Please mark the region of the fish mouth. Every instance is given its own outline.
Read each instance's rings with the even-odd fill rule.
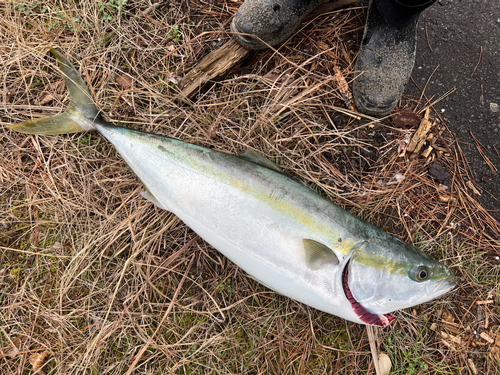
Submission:
[[[364,308],[353,296],[350,290],[348,283],[348,278],[349,260],[345,266],[342,273],[342,283],[344,291],[346,297],[349,301],[354,311],[361,321],[367,324],[377,326],[385,327],[389,325],[393,319],[393,313],[381,314],[376,314],[372,313]]]

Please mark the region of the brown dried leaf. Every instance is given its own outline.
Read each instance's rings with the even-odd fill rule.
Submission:
[[[423,117],[417,130],[411,139],[408,145],[407,150],[408,152],[412,152],[418,154],[420,150],[424,144],[426,140],[428,133],[435,123],[429,120],[429,108],[425,113],[424,117]]]
[[[442,315],[442,320],[446,322],[453,323],[455,319],[454,318],[452,314],[447,310],[443,310]]]
[[[33,367],[33,371],[38,374],[40,375],[44,375],[45,374],[41,368],[43,367],[46,357],[51,353],[47,350],[44,351],[40,353],[34,353],[29,357],[29,361],[30,363]]]
[[[471,181],[470,180],[466,182],[467,187],[473,191],[473,193],[477,195],[481,195],[481,194]]]
[[[480,337],[484,339],[486,341],[492,344],[494,343],[494,341],[486,332],[482,332],[480,335]]]
[[[420,118],[417,113],[411,112],[399,112],[399,113],[395,115],[392,119],[393,123],[394,123],[395,127],[400,128],[407,129],[416,127],[420,122]]]
[[[495,361],[500,361],[500,347],[496,346],[494,346],[491,351],[490,353],[490,357]]]
[[[122,74],[115,79],[116,82],[122,86],[126,90],[131,88],[133,84],[133,78],[126,74]]]
[[[50,94],[46,94],[45,96],[40,99],[39,104],[41,106],[43,106],[47,104],[53,100],[54,100],[54,97]]]
[[[272,81],[277,81],[280,77],[281,76],[275,73],[270,73],[265,76],[265,79]]]
[[[461,346],[462,342],[460,338],[449,334],[443,331],[441,331],[440,334],[443,339],[450,341]]]
[[[350,92],[349,87],[345,78],[341,71],[337,66],[333,66],[333,67],[335,74],[335,78],[337,82],[337,87],[343,99],[345,104],[349,109],[354,110],[354,108],[352,102],[352,96]]]

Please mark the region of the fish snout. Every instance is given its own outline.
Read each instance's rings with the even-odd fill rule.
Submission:
[[[426,288],[426,293],[428,297],[435,298],[440,296],[449,292],[455,288],[457,284],[452,280],[450,279],[446,279],[438,283],[432,283],[427,285]]]

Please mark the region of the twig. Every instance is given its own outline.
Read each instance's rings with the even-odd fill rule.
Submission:
[[[153,4],[147,8],[143,11],[141,12],[144,14],[148,14],[152,12],[157,8],[162,5],[169,2],[168,1],[162,0],[161,0],[158,2]]]
[[[375,369],[377,375],[381,375],[379,360],[378,354],[376,346],[376,341],[378,337],[377,331],[375,330],[373,326],[367,324],[366,328],[369,340],[370,347]]]

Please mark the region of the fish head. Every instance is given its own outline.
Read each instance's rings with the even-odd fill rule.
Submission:
[[[343,281],[344,291],[353,308],[362,321],[368,324],[387,326],[392,319],[392,312],[430,301],[452,290],[457,285],[453,281],[454,275],[452,271],[439,262],[423,252],[393,237],[386,238],[363,242],[354,247],[343,271]]]

